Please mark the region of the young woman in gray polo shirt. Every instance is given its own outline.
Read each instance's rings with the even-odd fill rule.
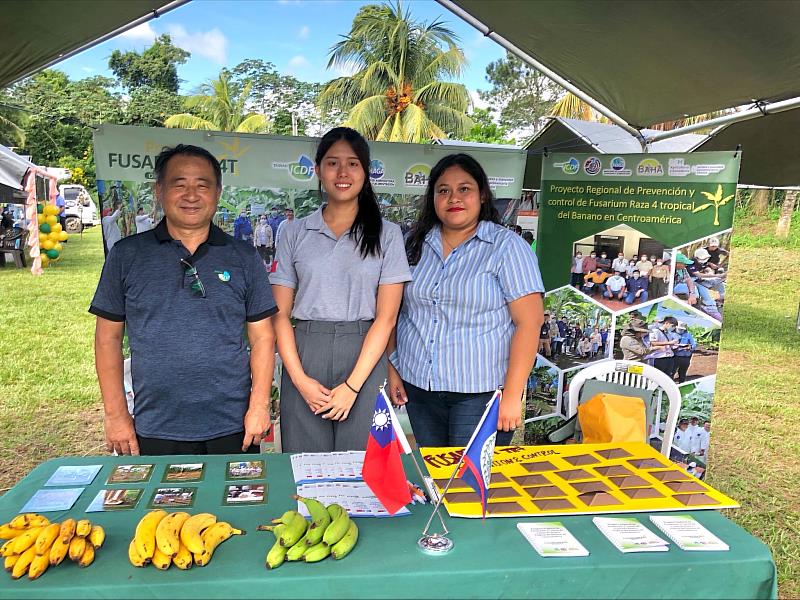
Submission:
[[[341,127],[329,131],[320,141],[315,158],[317,173],[326,203],[310,216],[285,223],[276,250],[277,268],[270,278],[279,313],[274,317],[278,348],[283,364],[280,413],[282,443],[284,452],[365,450],[378,389],[388,375],[384,351],[396,321],[405,282],[411,279],[400,227],[381,218],[377,201],[369,180],[369,147],[365,139],[353,129]],[[297,319],[293,329],[290,316]]]

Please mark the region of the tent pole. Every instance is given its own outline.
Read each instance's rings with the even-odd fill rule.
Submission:
[[[491,30],[484,24],[459,6],[452,0],[435,0],[440,4],[482,33],[519,58],[523,61],[536,69],[586,103],[618,126],[624,129],[639,141],[643,151],[647,151],[647,141],[639,130],[629,124],[621,117],[589,96],[570,82],[562,77],[497,33]]]
[[[717,127],[762,117],[772,114],[794,109],[800,107],[800,97],[790,99],[778,102],[761,104],[756,107],[711,119],[698,123],[674,129],[647,137],[646,140],[649,143],[681,135],[702,129],[706,129],[710,127]]]

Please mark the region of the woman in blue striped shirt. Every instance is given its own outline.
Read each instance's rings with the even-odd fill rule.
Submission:
[[[413,279],[406,287],[395,335],[390,340],[389,393],[394,404],[406,404],[416,440],[420,446],[466,446],[496,388],[504,386],[498,423],[497,445],[509,445],[515,428],[522,426],[522,394],[535,359],[540,328],[543,321],[542,283],[535,254],[520,236],[500,225],[486,174],[478,162],[467,154],[455,154],[442,158],[432,170],[420,215],[405,244]]]

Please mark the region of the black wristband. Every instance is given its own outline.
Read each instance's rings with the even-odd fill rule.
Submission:
[[[345,384],[350,390],[356,394],[360,394],[360,390],[357,390],[350,385],[347,380],[345,380]]]

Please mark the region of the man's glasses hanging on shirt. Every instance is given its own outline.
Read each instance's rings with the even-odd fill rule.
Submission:
[[[192,278],[191,288],[193,292],[203,298],[205,298],[206,294],[204,286],[200,278],[196,267],[184,257],[180,259],[181,264],[184,269],[185,276]]]

